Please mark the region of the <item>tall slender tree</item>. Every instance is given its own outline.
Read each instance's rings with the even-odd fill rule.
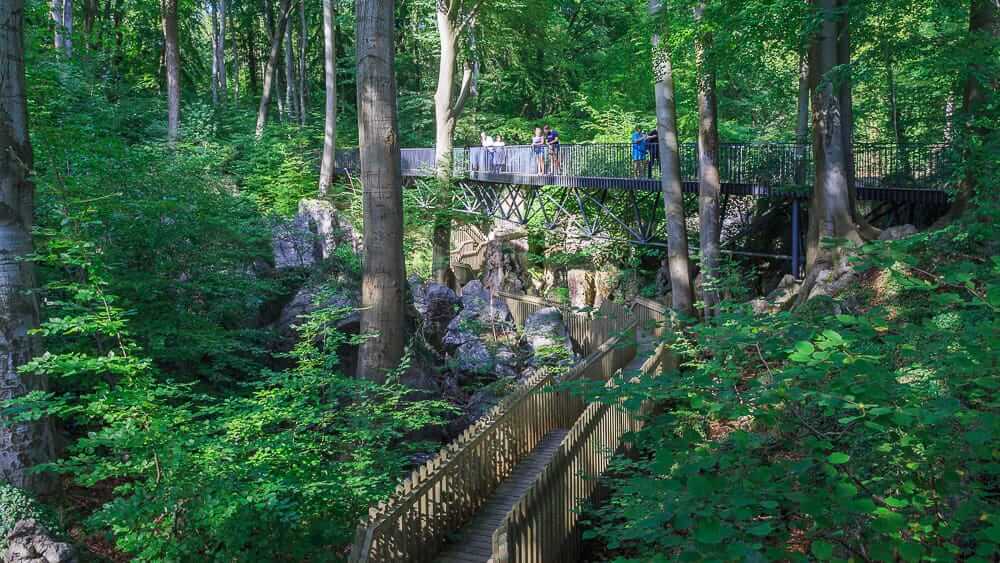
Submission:
[[[306,2],[299,2],[299,21],[298,46],[298,61],[297,65],[298,85],[297,89],[299,98],[298,102],[299,112],[299,122],[301,126],[306,126],[308,115],[307,109],[308,105],[307,47],[308,49],[308,40],[307,18],[305,8]]]
[[[51,0],[50,9],[50,14],[54,23],[54,45],[57,50],[61,51],[69,58],[72,54],[73,12],[73,0]]]
[[[721,188],[721,176],[719,168],[719,144],[715,69],[708,59],[713,42],[712,32],[706,29],[704,0],[700,0],[695,7],[695,19],[699,28],[695,38],[695,47],[698,72],[698,112],[699,116],[698,139],[699,171],[699,230],[704,313],[706,319],[714,315],[720,299],[717,287],[719,275],[721,236],[720,202]]]
[[[812,93],[813,141],[816,175],[810,207],[806,260],[807,278],[814,277],[820,270],[838,267],[843,252],[821,244],[822,239],[848,240],[855,243],[862,242],[855,220],[848,182],[848,157],[844,149],[843,117],[837,72],[839,63],[838,37],[842,21],[837,12],[837,0],[814,0],[813,4],[821,20],[818,32],[814,36],[810,60],[810,86]]]
[[[35,281],[32,263],[22,259],[32,252],[32,237],[34,187],[29,176],[34,161],[28,130],[28,119],[26,103],[23,28],[23,0],[4,0],[0,5],[0,400],[7,400],[34,390],[45,390],[45,379],[19,373],[19,369],[36,354],[36,342],[30,331],[38,327],[39,315],[37,302],[29,290],[33,289]],[[29,468],[54,459],[54,442],[50,424],[46,421],[32,423],[1,420],[0,425],[0,480],[38,492],[45,492],[52,487],[53,481],[41,475],[29,473]]]
[[[167,138],[170,143],[175,143],[179,135],[180,117],[180,99],[181,95],[180,82],[180,57],[178,39],[178,0],[161,0],[162,22],[164,37],[164,56],[166,69],[168,122],[167,131]]]
[[[963,72],[964,76],[962,103],[957,130],[965,147],[963,151],[966,159],[970,159],[974,154],[967,148],[974,144],[976,139],[983,141],[989,130],[979,122],[989,107],[990,92],[996,92],[1000,84],[995,69],[990,73],[990,65],[981,58],[970,59]],[[969,23],[969,43],[979,47],[971,52],[996,53],[1000,31],[1000,7],[997,0],[972,0],[970,4]],[[973,205],[975,196],[986,191],[981,179],[984,175],[981,166],[967,165],[951,207],[940,223],[944,223],[962,217]],[[981,164],[988,166],[996,164],[985,162]]]
[[[436,18],[439,41],[439,59],[438,82],[434,98],[435,104],[435,162],[437,169],[437,177],[443,186],[450,186],[452,179],[452,159],[455,128],[473,88],[473,66],[470,60],[466,60],[457,92],[455,78],[459,48],[462,37],[472,26],[483,0],[436,0]],[[451,217],[448,209],[441,209],[434,217],[432,241],[432,278],[441,283],[447,283],[450,278],[450,255]],[[448,207],[450,203],[445,196],[444,207]]]
[[[661,183],[664,201],[668,251],[668,267],[670,274],[672,309],[679,314],[693,317],[694,311],[686,223],[684,213],[680,166],[676,108],[670,49],[667,39],[669,27],[663,19],[662,0],[649,0],[649,11],[654,20],[654,31],[652,35],[653,57],[653,70],[655,81],[655,96],[661,172]]]
[[[403,356],[405,342],[403,293],[405,274],[402,245],[403,214],[396,84],[394,68],[394,3],[381,0],[356,0],[357,97],[359,138],[364,215],[364,258],[363,263],[361,332],[370,336],[360,347],[358,376],[377,381],[384,381],[388,371],[396,367]]]
[[[324,67],[325,105],[324,139],[319,182],[319,192],[325,195],[332,184],[335,170],[337,94],[336,89],[336,57],[335,0],[323,0]]]
[[[285,99],[284,97],[285,115],[286,119],[290,121],[297,118],[297,114],[296,105],[298,100],[295,85],[295,61],[293,45],[293,30],[294,26],[286,24],[285,28],[284,55]]]
[[[213,101],[217,104],[220,100],[225,100],[227,93],[227,71],[225,61],[225,42],[227,22],[226,13],[226,0],[214,0],[211,5],[212,15],[212,83]]]
[[[279,13],[276,22],[271,31],[270,44],[270,51],[264,72],[263,89],[258,109],[255,135],[259,140],[263,135],[269,113],[272,94],[274,89],[275,73],[285,34],[285,30],[292,7],[291,0],[279,0]]]

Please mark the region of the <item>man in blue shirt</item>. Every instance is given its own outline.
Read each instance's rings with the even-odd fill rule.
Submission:
[[[547,124],[544,127],[545,140],[548,150],[551,162],[551,172],[554,174],[561,174],[560,147],[559,133]]]
[[[646,158],[646,136],[643,132],[641,126],[636,126],[631,136],[632,151],[633,173],[633,177],[640,177],[642,173],[642,168]]]

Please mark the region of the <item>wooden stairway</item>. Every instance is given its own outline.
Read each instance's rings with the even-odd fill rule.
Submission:
[[[500,485],[482,508],[470,522],[457,533],[453,544],[446,547],[438,559],[440,563],[481,563],[490,561],[492,553],[492,537],[494,532],[501,524],[508,513],[532,485],[537,477],[549,462],[567,433],[567,429],[558,429],[550,432],[540,441],[533,452],[517,466],[513,473]]]

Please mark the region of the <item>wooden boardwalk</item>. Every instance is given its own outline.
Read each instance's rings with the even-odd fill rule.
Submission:
[[[459,532],[453,545],[447,547],[437,560],[442,563],[482,563],[490,560],[492,553],[492,537],[495,530],[500,526],[507,514],[531,486],[552,457],[567,433],[567,429],[557,429],[547,434],[539,443],[531,455],[518,465],[510,477],[501,484],[474,518]]]

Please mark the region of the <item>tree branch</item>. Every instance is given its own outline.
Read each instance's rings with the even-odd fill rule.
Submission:
[[[449,111],[450,115],[453,119],[457,119],[463,110],[472,88],[473,68],[468,60],[464,64],[462,81],[458,96],[453,106]]]

